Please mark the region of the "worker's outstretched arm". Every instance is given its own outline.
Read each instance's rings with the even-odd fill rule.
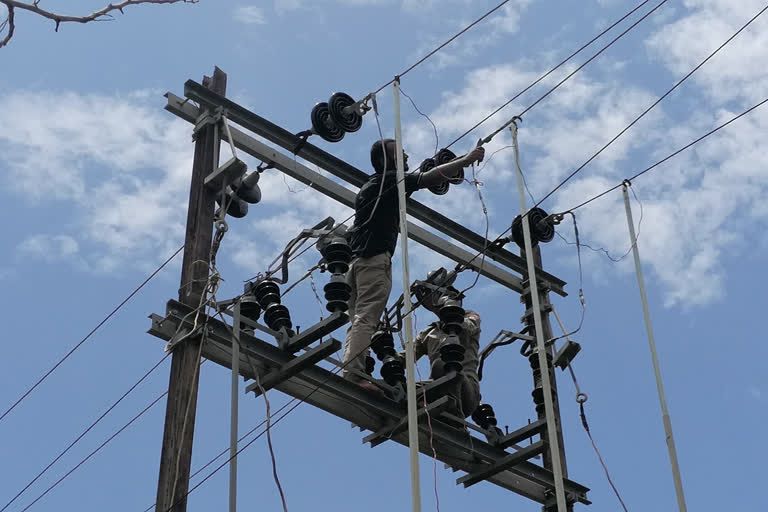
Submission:
[[[436,167],[422,174],[419,185],[420,188],[427,188],[437,186],[446,181],[457,176],[462,169],[482,160],[485,153],[483,146],[478,146],[468,153],[449,162]]]

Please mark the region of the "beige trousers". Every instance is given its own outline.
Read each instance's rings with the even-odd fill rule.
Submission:
[[[351,296],[349,302],[350,325],[347,331],[343,355],[343,362],[346,366],[343,372],[344,378],[354,378],[345,370],[350,369],[364,371],[366,357],[369,353],[371,338],[385,309],[392,287],[392,272],[391,255],[389,251],[369,258],[356,258],[352,263],[345,280],[351,287]]]

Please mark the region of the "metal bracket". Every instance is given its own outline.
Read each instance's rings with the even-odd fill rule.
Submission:
[[[579,343],[569,340],[564,344],[560,349],[555,356],[553,363],[554,366],[559,367],[564,371],[570,363],[581,350],[581,346]]]
[[[239,178],[244,175],[247,170],[247,165],[243,161],[236,157],[232,157],[226,162],[220,166],[205,178],[204,185],[210,189],[217,192],[229,185]]]

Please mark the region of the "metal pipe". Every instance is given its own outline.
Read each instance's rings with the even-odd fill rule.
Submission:
[[[241,301],[237,300],[234,305],[233,320],[233,337],[231,366],[232,370],[231,387],[231,409],[230,442],[230,462],[229,467],[230,471],[229,492],[229,512],[236,512],[237,490],[237,455],[238,433],[239,399],[239,382],[238,384],[240,357],[239,351],[240,343],[240,331]]]
[[[680,472],[671,423],[664,392],[661,373],[649,311],[646,292],[635,231],[628,191],[627,182],[623,182],[622,188],[631,243],[645,322],[652,359],[659,398],[662,412],[662,416],[666,437],[666,441],[672,470],[675,489],[680,512],[686,512],[687,508],[684,496]]]
[[[410,457],[413,512],[421,512],[420,488],[418,435],[416,390],[415,383],[415,363],[413,342],[414,338],[411,314],[410,281],[408,267],[408,230],[404,176],[404,164],[402,144],[399,79],[393,81],[397,177],[401,238],[400,242],[402,255],[404,314],[406,365],[406,383],[408,430]]]
[[[567,503],[565,497],[563,478],[563,471],[559,444],[551,383],[549,377],[549,366],[543,330],[543,320],[542,320],[534,260],[529,219],[529,215],[522,215],[523,232],[530,291],[534,318],[539,366],[542,376],[541,382],[544,396],[545,414],[547,426],[547,436],[552,462],[558,512],[567,512]],[[520,206],[523,214],[527,211],[522,173],[519,162],[519,150],[517,142],[517,125],[513,123],[510,129],[513,139],[513,148],[517,173],[517,181]]]

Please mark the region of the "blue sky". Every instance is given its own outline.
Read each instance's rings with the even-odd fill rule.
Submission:
[[[308,128],[310,107],[339,89],[358,97],[378,87],[497,2],[482,0],[277,0],[256,4],[204,0],[195,5],[135,6],[112,22],[60,27],[27,13],[17,13],[15,38],[0,53],[0,197],[6,223],[0,273],[6,342],[0,365],[0,409],[4,410],[182,243],[192,154],[191,127],[163,110],[166,90],[181,95],[186,79],[200,80],[217,65],[229,74],[228,96],[293,132]],[[689,511],[762,510],[768,446],[762,425],[768,420],[768,393],[760,279],[766,248],[768,161],[761,150],[768,119],[765,106],[633,183],[644,210],[639,244]],[[672,0],[525,116],[520,132],[521,163],[534,195],[539,199],[764,6],[759,0]],[[584,346],[575,363],[593,433],[629,510],[676,510],[654,379],[631,258],[615,264],[600,254],[583,251],[586,320],[576,339]],[[437,124],[441,147],[630,9],[630,2],[517,0],[402,79],[402,87]],[[177,294],[181,258],[176,259],[0,424],[0,508],[163,355],[162,342],[146,334],[149,312],[164,313],[165,301]],[[766,97],[768,18],[762,17],[542,206],[549,211],[561,211],[615,184]],[[304,404],[273,430],[279,472],[290,510],[406,510],[410,505],[408,454],[404,446],[365,447],[349,424]],[[163,400],[30,510],[104,509],[141,512],[154,501],[164,414]],[[263,174],[264,200],[243,220],[233,220],[219,255],[223,297],[240,293],[241,281],[264,269],[287,240],[329,214],[343,220],[350,211],[278,174]],[[165,363],[8,510],[19,511],[167,388],[169,363]],[[488,363],[482,393],[495,406],[500,423],[515,429],[534,416],[528,363],[513,350],[498,351]],[[620,510],[580,424],[571,379],[558,373],[569,475],[590,488],[594,512]],[[487,507],[537,511],[536,504],[486,483],[464,490],[439,463],[435,485],[432,459],[421,457],[423,509],[435,510],[434,486],[443,512]],[[209,363],[202,367],[193,463],[194,471],[228,444],[229,373]],[[617,191],[576,212],[583,241],[621,255],[629,246],[621,194]],[[511,151],[499,152],[481,174],[492,236],[506,229],[518,210]],[[239,509],[281,509],[263,437],[241,455]],[[482,278],[466,302],[483,316],[483,345],[500,329],[519,330],[519,298]],[[576,250],[557,238],[543,248],[546,268],[568,282],[569,297],[552,299],[566,326],[578,323]],[[481,232],[486,226],[474,189],[467,183],[438,198],[422,191],[419,200]],[[405,102],[403,106],[405,145],[414,163],[431,154],[435,143],[431,126]],[[377,126],[369,115],[361,131],[334,145],[313,141],[364,170]],[[190,495],[189,511],[221,509],[227,505],[227,470],[223,470]],[[530,104],[569,71],[563,68],[458,145],[461,151]],[[287,302],[298,325],[310,325],[321,315],[307,282]],[[413,279],[446,262],[412,243],[410,268]],[[245,433],[264,418],[264,402],[243,398],[240,430]],[[393,133],[392,93],[388,88],[379,95],[384,131]],[[103,7],[98,1],[69,2],[67,14],[82,14]],[[291,270],[298,276],[317,260],[313,253]],[[506,132],[489,144],[489,152],[510,143]],[[566,221],[559,232],[572,241],[572,225]],[[273,410],[288,399],[272,391]],[[573,69],[597,48],[574,60]],[[432,321],[421,312],[418,325]]]

